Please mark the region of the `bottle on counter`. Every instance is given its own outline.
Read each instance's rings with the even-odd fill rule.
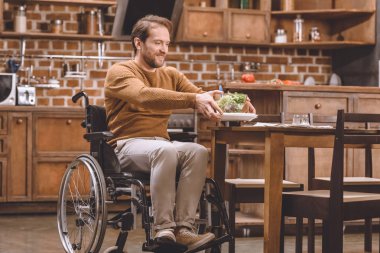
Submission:
[[[24,33],[26,32],[27,28],[26,10],[26,8],[24,5],[20,5],[17,10],[17,12],[15,18],[15,32]]]
[[[302,42],[303,40],[303,25],[304,21],[299,14],[297,17],[294,21],[294,32],[293,41],[296,42]]]

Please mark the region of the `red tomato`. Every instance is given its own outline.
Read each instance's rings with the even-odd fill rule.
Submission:
[[[246,73],[241,76],[241,80],[244,82],[253,83],[255,82],[255,78],[253,73]]]

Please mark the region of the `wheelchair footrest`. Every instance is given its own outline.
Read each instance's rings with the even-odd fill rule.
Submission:
[[[145,251],[153,252],[158,253],[170,253],[168,252],[175,253],[182,253],[187,251],[187,246],[182,244],[177,243],[169,239],[163,238],[156,238],[151,245],[146,245],[148,244],[144,242],[142,250]]]

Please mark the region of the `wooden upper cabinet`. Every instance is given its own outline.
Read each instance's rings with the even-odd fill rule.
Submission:
[[[269,20],[270,16],[268,11],[248,10],[233,9],[211,8],[189,7],[185,6],[183,12],[182,17],[177,35],[176,42],[192,42],[245,44],[264,44],[270,42],[269,35]]]
[[[253,44],[270,43],[269,28],[269,21],[270,17],[269,12],[261,11],[249,10],[238,10],[232,9],[228,11],[228,22],[229,20],[228,29],[228,40],[232,42],[252,43]]]
[[[219,42],[225,40],[225,13],[223,10],[214,8],[185,7],[184,7],[181,21],[179,29],[177,36],[177,41],[188,41],[211,42]]]

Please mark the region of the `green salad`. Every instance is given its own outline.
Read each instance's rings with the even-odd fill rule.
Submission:
[[[234,92],[236,93],[231,93],[227,92],[229,93],[225,93],[217,102],[219,106],[223,111],[228,113],[237,112],[241,112],[247,97],[247,95],[245,94]]]

